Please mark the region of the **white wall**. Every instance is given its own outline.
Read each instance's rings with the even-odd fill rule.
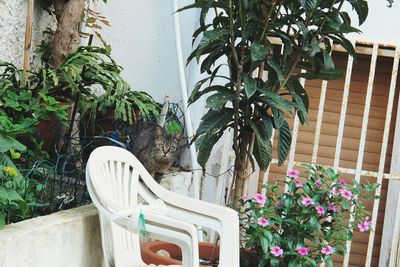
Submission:
[[[100,229],[97,210],[91,205],[69,210],[68,210],[6,226],[6,228],[0,231],[0,267],[101,267],[103,263],[103,256],[101,244]]]
[[[389,9],[386,0],[372,0],[368,1],[369,9],[369,15],[366,21],[360,28],[363,33],[354,35],[355,40],[371,42],[378,42],[384,44],[400,44],[400,33],[399,29],[400,23],[400,0],[395,0],[393,6]],[[358,21],[354,16],[354,23],[358,26]]]
[[[170,95],[171,101],[176,102],[181,101],[180,87],[173,20],[173,1],[147,0],[114,0],[104,4],[99,4],[102,14],[106,16],[110,22],[111,27],[104,29],[104,37],[112,48],[112,54],[115,59],[124,69],[123,76],[131,85],[134,89],[145,90],[151,93],[156,100],[162,101],[165,94]],[[195,19],[193,15],[194,11],[189,11],[180,14],[182,22],[182,34],[184,57],[185,59],[190,54],[191,46],[191,34],[193,30]],[[179,1],[182,5],[191,1]]]

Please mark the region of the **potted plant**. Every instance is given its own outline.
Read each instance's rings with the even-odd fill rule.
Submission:
[[[373,192],[380,185],[375,183],[360,185],[354,180],[354,187],[350,186],[342,179],[332,169],[318,165],[305,165],[308,176],[305,180],[299,177],[300,172],[296,170],[289,170],[285,182],[289,190],[283,193],[281,188],[275,184],[266,185],[270,194],[266,196],[258,194],[250,198],[241,198],[240,203],[241,208],[240,219],[242,234],[243,251],[240,266],[315,266],[323,262],[333,267],[332,255],[336,254],[343,255],[346,251],[346,241],[352,239],[352,233],[353,227],[361,232],[372,230],[369,218],[361,199],[374,198]],[[351,226],[349,227],[348,218]]]
[[[189,62],[194,59],[201,63],[201,72],[207,76],[197,83],[189,99],[189,105],[203,96],[207,96],[206,103],[209,110],[203,117],[192,141],[196,143],[199,164],[204,168],[213,147],[227,129],[233,130],[233,148],[235,153],[233,206],[237,208],[247,173],[247,166],[253,165],[254,158],[261,170],[267,169],[272,157],[272,146],[270,140],[274,128],[277,133],[278,160],[281,165],[289,153],[291,142],[291,131],[286,116],[297,116],[302,124],[308,122],[308,98],[307,93],[299,81],[300,78],[330,80],[342,78],[342,71],[336,67],[331,56],[332,42],[340,44],[350,55],[355,56],[355,51],[350,41],[344,35],[348,33],[359,32],[353,25],[348,12],[342,10],[344,3],[350,4],[357,14],[360,26],[365,20],[368,13],[367,0],[274,0],[270,1],[254,0],[243,1],[239,0],[215,1],[200,0],[179,10],[197,8],[201,10],[200,26],[193,34],[193,39],[202,38],[187,60]],[[207,24],[207,14],[213,12],[213,20]],[[277,38],[281,44],[276,45],[271,42],[271,38]],[[267,80],[262,79],[264,70],[267,72]],[[253,73],[258,70],[258,77],[253,77]],[[226,65],[227,70],[228,76],[223,72]],[[220,64],[220,59],[227,61]]]
[[[75,110],[72,114],[73,119],[78,111],[84,124],[94,130],[97,115],[104,115],[111,109],[112,116],[117,120],[121,120],[131,124],[135,121],[135,113],[139,112],[143,115],[158,114],[159,110],[158,104],[147,93],[138,91],[133,91],[129,85],[121,76],[122,69],[112,58],[109,52],[105,49],[99,47],[89,46],[83,46],[78,48],[76,52],[71,53],[60,66],[54,69],[48,68],[48,78],[46,85],[46,89],[49,95],[64,98],[74,102]]]
[[[6,118],[3,125],[14,126],[20,129],[14,134],[18,133],[15,137],[27,145],[29,154],[33,156],[36,154],[35,151],[42,150],[43,142],[44,132],[39,132],[40,136],[36,136],[37,129],[42,121],[49,121],[53,119],[60,122],[65,123],[67,118],[67,112],[68,106],[60,104],[58,100],[48,94],[45,84],[46,69],[40,69],[34,72],[29,72],[26,81],[23,75],[23,70],[18,69],[10,63],[4,62],[0,62],[1,71],[0,76],[0,115]]]
[[[371,231],[371,222],[362,200],[375,198],[374,193],[379,184],[374,183],[359,185],[355,180],[353,188],[343,180],[331,168],[313,164],[311,165],[304,165],[307,178],[300,178],[299,170],[289,170],[284,181],[288,189],[286,193],[278,184],[267,184],[263,186],[269,190],[267,196],[258,193],[252,197],[242,197],[239,201],[240,205],[241,249],[241,267],[268,266],[274,267],[299,266],[316,266],[321,263],[325,263],[329,266],[333,266],[332,257],[336,254],[343,255],[346,251],[346,241],[352,240],[353,228],[361,232]],[[146,263],[165,264],[182,264],[178,260],[181,252],[177,246],[159,241],[153,241],[144,244],[141,248],[143,258]],[[210,261],[202,264],[209,266],[218,266],[218,248],[209,243],[199,243],[200,258]],[[168,252],[167,256],[157,253],[159,250]]]

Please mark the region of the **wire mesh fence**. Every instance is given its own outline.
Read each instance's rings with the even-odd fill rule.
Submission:
[[[91,202],[89,195],[86,188],[85,173],[86,163],[90,154],[95,148],[105,145],[112,145],[126,147],[129,140],[125,137],[123,133],[114,128],[113,117],[105,117],[100,119],[97,123],[94,131],[89,129],[87,125],[77,122],[68,124],[73,126],[67,137],[60,137],[61,133],[59,129],[58,125],[53,125],[46,130],[54,136],[50,146],[49,156],[50,160],[38,160],[28,168],[20,167],[20,171],[24,178],[26,187],[35,187],[34,194],[35,204],[30,206],[30,213],[32,217],[48,214],[61,210],[72,208],[87,204]],[[174,122],[183,132],[184,126],[184,117],[183,112],[178,103],[170,103],[165,125],[167,126],[169,122]],[[137,121],[157,122],[157,117],[151,118],[141,118]],[[25,190],[25,194],[31,194],[32,190]]]

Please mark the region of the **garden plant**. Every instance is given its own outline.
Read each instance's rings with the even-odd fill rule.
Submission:
[[[241,211],[240,216],[243,249],[241,266],[315,266],[323,262],[329,266],[333,266],[332,256],[336,254],[343,255],[346,251],[346,241],[352,239],[352,232],[353,228],[361,232],[371,231],[371,222],[362,200],[368,198],[374,198],[374,191],[379,185],[375,183],[360,185],[354,180],[354,186],[349,185],[330,168],[315,164],[305,166],[307,176],[306,180],[300,178],[300,172],[296,170],[289,170],[284,183],[287,187],[287,191],[283,193],[281,187],[275,184],[264,185],[268,190],[268,195],[258,194],[251,198],[241,197],[240,202]],[[349,217],[351,227],[349,227]]]
[[[350,14],[342,9],[345,3],[351,5],[358,18],[359,26],[365,21],[368,13],[367,0],[274,0],[270,1],[254,0],[230,0],[220,1],[200,0],[179,10],[197,8],[201,10],[200,26],[193,34],[194,41],[199,37],[200,41],[189,57],[188,62],[194,59],[201,63],[201,72],[207,76],[197,83],[189,100],[189,105],[203,96],[207,96],[206,103],[209,110],[203,117],[194,138],[198,152],[198,163],[204,167],[214,146],[228,128],[233,131],[233,148],[235,152],[234,176],[235,190],[232,205],[237,206],[250,163],[254,166],[253,157],[262,171],[270,165],[272,157],[272,146],[270,141],[274,128],[277,134],[278,160],[280,165],[284,162],[289,152],[291,143],[291,130],[286,118],[297,115],[302,124],[308,124],[308,95],[299,78],[330,80],[342,78],[343,74],[335,65],[331,55],[333,42],[342,46],[350,55],[355,56],[353,44],[345,37],[347,33],[360,32],[353,25]],[[268,78],[261,79],[265,70]],[[257,78],[252,74],[259,70]],[[278,45],[272,40],[278,40]]]

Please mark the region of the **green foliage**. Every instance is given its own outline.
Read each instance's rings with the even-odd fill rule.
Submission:
[[[300,179],[298,170],[290,170],[285,181],[288,191],[283,193],[279,186],[275,184],[263,185],[268,189],[267,196],[258,194],[248,199],[244,198],[240,199],[240,222],[243,233],[242,238],[246,250],[250,250],[256,255],[249,255],[260,260],[256,263],[250,263],[244,250],[242,257],[242,266],[316,266],[324,261],[329,266],[332,262],[332,256],[336,254],[343,255],[346,251],[346,241],[352,239],[352,228],[356,228],[360,231],[365,232],[371,230],[371,222],[361,200],[374,197],[375,190],[380,184],[367,184],[364,191],[356,182],[352,188],[330,168],[317,165],[306,165],[307,179]],[[282,256],[276,256],[271,249],[276,246],[283,250]],[[353,218],[350,229],[347,220],[351,214]]]
[[[165,127],[168,134],[173,135],[175,135],[179,133],[183,132],[182,126],[181,126],[179,122],[175,120],[171,120],[171,121],[166,122],[166,127]]]
[[[150,115],[158,115],[160,109],[158,105],[149,94],[139,91],[133,91],[129,85],[121,76],[122,68],[111,58],[110,54],[106,49],[92,46],[84,46],[79,48],[76,52],[70,54],[60,66],[55,69],[48,67],[41,70],[47,78],[44,89],[48,94],[69,99],[75,101],[79,104],[79,111],[88,124],[93,128],[98,112],[104,114],[109,107],[115,110],[114,115],[116,119],[125,121],[131,123],[136,120],[135,114],[135,110],[139,111],[141,115],[145,116]],[[95,86],[96,91],[93,90]]]
[[[14,65],[4,62],[0,62],[0,142],[4,145],[0,145],[0,152],[5,152],[14,146],[18,150],[25,150],[21,146],[14,143],[16,138],[22,137],[34,145],[29,148],[35,150],[41,146],[36,141],[36,127],[40,121],[54,118],[62,122],[66,122],[68,105],[60,105],[60,102],[48,94],[47,70],[44,68],[37,71],[28,73],[28,79],[25,81],[22,70],[17,69]]]
[[[31,216],[30,212],[33,207],[46,205],[45,204],[37,202],[36,195],[40,188],[40,184],[36,181],[27,179],[23,177],[13,161],[20,159],[21,154],[14,151],[25,147],[10,135],[3,133],[1,137],[9,140],[7,144],[9,150],[0,150],[0,231],[6,224],[18,221]],[[4,148],[2,140],[0,146]]]
[[[336,67],[331,56],[332,48],[331,43],[335,42],[343,46],[352,56],[356,54],[350,41],[346,39],[345,34],[360,31],[353,27],[349,14],[341,9],[345,1],[350,3],[359,19],[359,25],[364,22],[368,14],[367,0],[275,0],[271,1],[253,0],[200,0],[177,11],[195,8],[201,9],[200,26],[193,34],[193,39],[201,39],[188,59],[188,63],[196,58],[202,72],[209,75],[197,83],[189,99],[189,105],[207,93],[207,106],[212,110],[203,117],[195,138],[199,150],[198,161],[204,167],[209,155],[209,145],[213,145],[222,136],[221,132],[230,127],[234,132],[234,148],[238,164],[248,156],[249,143],[248,133],[257,134],[253,155],[262,169],[266,169],[272,158],[272,150],[267,140],[270,136],[260,136],[256,126],[265,121],[271,122],[264,125],[266,132],[271,132],[274,127],[278,132],[278,159],[281,164],[286,158],[290,148],[291,134],[286,117],[296,113],[302,123],[308,123],[308,95],[299,81],[299,78],[332,80],[342,78],[343,72]],[[260,68],[268,73],[267,80],[253,78],[253,72]],[[229,78],[221,75],[226,65],[229,69]],[[206,24],[206,16],[210,13],[213,17],[212,23]],[[272,44],[272,38],[278,39],[283,45]],[[237,176],[245,175],[236,165]],[[226,59],[228,64],[219,64],[220,59]],[[217,84],[213,83],[216,77],[220,78]],[[229,116],[222,114],[229,109]],[[221,79],[226,82],[221,84]]]

